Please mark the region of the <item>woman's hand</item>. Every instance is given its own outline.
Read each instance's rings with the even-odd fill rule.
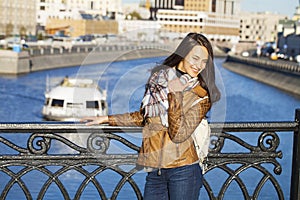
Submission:
[[[85,122],[86,125],[94,125],[108,123],[108,116],[98,116],[96,117],[86,117],[81,119],[80,122]]]
[[[188,82],[185,84],[182,83],[179,78],[178,78],[168,81],[168,87],[169,91],[173,93],[178,92],[183,92],[185,88],[189,85],[189,82]]]

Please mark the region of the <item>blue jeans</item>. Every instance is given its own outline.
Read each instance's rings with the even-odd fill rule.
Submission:
[[[203,183],[203,178],[202,171],[198,163],[197,164],[189,165],[175,168],[165,169],[161,169],[161,175],[158,174],[158,170],[156,170],[149,172],[146,178],[146,182],[144,194],[144,200],[198,200],[199,196],[200,189]]]

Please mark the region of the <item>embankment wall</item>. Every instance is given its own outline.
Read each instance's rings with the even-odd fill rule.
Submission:
[[[30,65],[29,60],[29,56],[28,52],[20,52],[18,53],[13,51],[7,50],[1,50],[0,53],[0,73],[5,74],[27,73],[29,71]]]
[[[154,57],[165,56],[169,53],[165,51],[157,49],[137,49],[139,50],[125,51],[103,52],[76,53],[66,54],[54,55],[50,55],[36,56],[31,58],[31,68],[30,72],[48,69],[52,69],[66,67],[94,64],[125,60],[128,60],[141,58]]]
[[[51,69],[66,67],[85,65],[109,62],[142,58],[152,57],[156,57],[169,55],[170,52],[162,49],[135,49],[128,51],[129,50],[121,51],[123,50],[96,52],[96,51],[76,53],[71,53],[55,54],[34,56],[30,56],[27,51],[19,52],[19,53],[11,51],[5,50],[0,50],[0,74],[10,74],[15,75],[37,71]]]
[[[232,56],[228,55],[224,63],[223,62],[223,67],[229,70],[239,74],[253,79],[264,83],[280,89],[287,92],[300,97],[300,66],[296,63],[280,61],[275,61],[256,58],[246,58],[239,56]]]
[[[144,44],[139,46],[135,45],[113,45],[95,46],[75,46],[68,50],[48,48],[31,49],[28,51],[17,52],[5,50],[0,50],[0,74],[11,74],[15,75],[37,71],[66,67],[85,65],[117,61],[144,58],[167,56],[173,52],[176,46],[175,45],[171,46],[151,44]],[[227,56],[222,51],[215,47],[214,48],[215,56]]]

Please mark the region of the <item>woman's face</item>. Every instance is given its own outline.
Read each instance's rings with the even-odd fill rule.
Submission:
[[[178,67],[179,69],[180,70],[188,74],[192,77],[195,77],[205,68],[208,61],[208,52],[206,48],[204,46],[196,45],[196,46],[192,48],[192,49],[186,56],[184,60],[180,63]]]

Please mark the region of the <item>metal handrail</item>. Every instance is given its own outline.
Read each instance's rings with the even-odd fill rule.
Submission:
[[[0,144],[14,151],[8,152],[0,152],[0,180],[4,180],[2,176],[8,180],[0,193],[0,199],[6,199],[9,193],[14,189],[13,185],[19,185],[27,199],[33,199],[36,195],[37,199],[43,199],[53,183],[58,187],[59,192],[64,199],[80,199],[86,190],[87,185],[91,184],[95,187],[100,199],[116,199],[127,182],[132,190],[136,199],[142,199],[141,186],[133,178],[141,169],[135,165],[139,146],[122,135],[129,133],[134,135],[142,132],[142,127],[116,127],[105,125],[86,126],[85,124],[69,122],[64,123],[52,122],[15,122],[5,123],[1,122],[0,127]],[[209,123],[212,130],[210,150],[207,163],[208,170],[204,177],[204,190],[210,199],[222,199],[231,192],[229,188],[235,183],[241,192],[244,199],[258,199],[267,181],[275,191],[276,199],[286,199],[288,195],[283,192],[282,185],[278,180],[282,173],[282,167],[278,160],[285,156],[279,148],[280,142],[279,134],[287,132],[293,132],[294,139],[292,167],[292,176],[290,194],[290,199],[299,199],[299,159],[300,149],[299,128],[300,110],[296,110],[295,122],[241,122]],[[61,181],[61,176],[70,171],[76,171],[84,177],[73,197],[68,187]],[[108,194],[98,177],[102,173],[108,169],[122,177],[116,182],[111,194]],[[24,177],[32,172],[37,171],[47,177],[45,181],[41,183],[41,189],[35,194],[30,190],[30,186],[26,183]],[[247,181],[241,175],[250,170],[257,171],[262,177],[256,177],[258,182],[251,191],[247,186]],[[221,171],[227,176],[222,185],[216,190],[211,183],[215,173]],[[243,133],[251,134],[256,132],[257,145],[250,144],[234,134]],[[110,145],[114,140],[130,149],[122,153],[109,152]],[[78,133],[83,134],[86,138],[83,146],[71,140],[67,136]],[[14,142],[9,136],[20,134],[27,138],[24,145]],[[225,150],[226,142],[234,143],[245,149],[244,151]],[[69,148],[73,152],[56,152],[55,142]],[[61,166],[57,169],[50,170],[51,166]],[[19,170],[11,169],[17,166],[23,166]],[[122,165],[130,166],[125,170]],[[94,170],[87,170],[91,165]],[[273,166],[273,170],[266,166]]]

